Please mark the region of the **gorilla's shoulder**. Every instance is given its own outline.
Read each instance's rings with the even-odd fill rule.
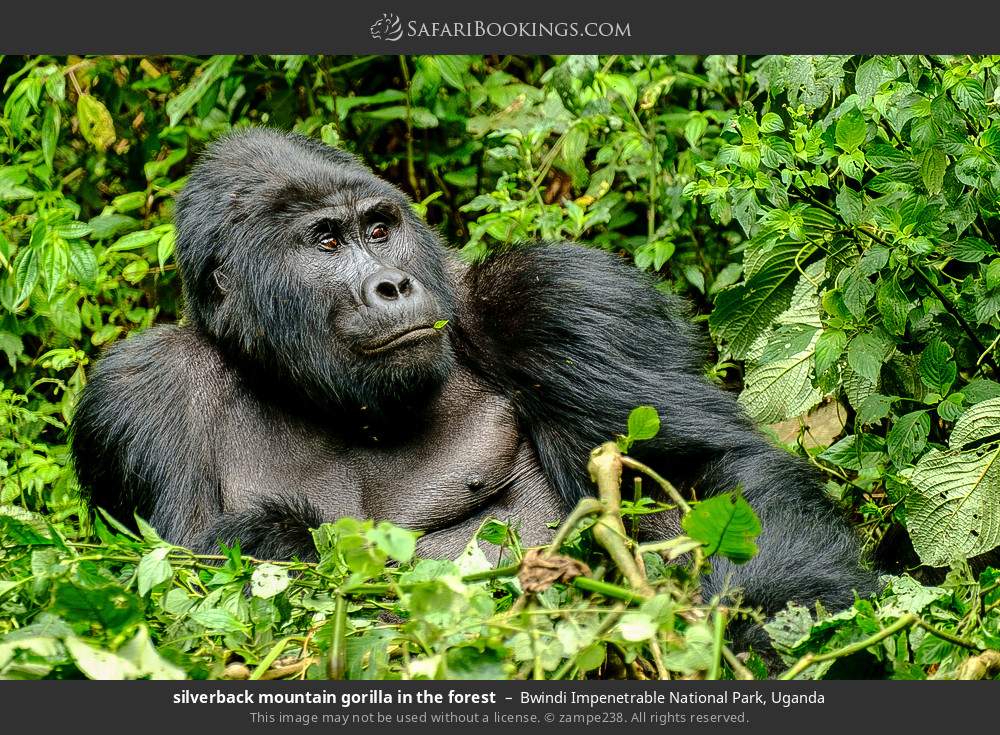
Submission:
[[[161,402],[171,399],[193,398],[221,390],[225,379],[225,370],[222,359],[216,348],[192,327],[181,325],[162,325],[153,327],[111,346],[93,368],[89,377],[90,391],[95,400],[112,397],[140,407],[150,400]]]

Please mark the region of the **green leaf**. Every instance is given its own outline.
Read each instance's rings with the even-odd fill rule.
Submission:
[[[61,117],[58,105],[47,105],[41,132],[41,145],[44,159],[46,163],[50,168],[52,167],[56,148],[58,140],[61,122]]]
[[[970,444],[997,437],[1000,433],[1000,397],[982,401],[972,406],[963,413],[957,421],[949,439],[949,446],[954,449],[960,449]]]
[[[868,305],[876,294],[876,288],[867,275],[863,273],[859,267],[850,267],[841,272],[844,279],[842,290],[844,302],[851,314],[859,321],[863,321],[866,314]]]
[[[880,421],[888,416],[892,405],[892,399],[886,396],[875,393],[865,398],[857,408],[857,419],[861,424],[868,425],[873,424]]]
[[[162,233],[155,230],[149,230],[130,233],[120,238],[108,248],[111,251],[123,251],[132,250],[148,246],[158,242],[162,236]]]
[[[774,423],[803,414],[819,403],[823,394],[812,385],[813,351],[811,347],[791,357],[755,366],[745,374],[745,387],[738,399],[746,412],[758,423],[767,424]]]
[[[689,675],[709,669],[713,661],[715,636],[707,624],[702,622],[698,622],[689,626],[684,632],[684,648],[668,650],[663,656],[664,666],[673,671],[679,671]]]
[[[964,237],[948,250],[948,254],[952,257],[962,262],[975,263],[982,261],[986,256],[997,256],[997,249],[991,244],[979,237]]]
[[[945,153],[937,148],[930,148],[922,153],[919,160],[920,174],[927,192],[932,196],[941,192],[948,161]]]
[[[926,445],[930,429],[930,415],[925,409],[906,414],[895,421],[886,438],[887,449],[890,457],[897,466],[903,466],[910,463],[914,457],[921,453]]]
[[[685,123],[684,130],[684,136],[689,145],[693,148],[696,147],[701,138],[707,129],[709,123],[707,118],[702,114],[698,112],[693,112],[689,120]]]
[[[209,608],[194,612],[190,615],[190,619],[207,629],[214,632],[226,633],[245,632],[246,626],[228,610],[221,608]]]
[[[288,587],[290,580],[287,568],[264,562],[256,567],[251,577],[251,593],[256,597],[266,599],[273,597],[282,592]]]
[[[772,112],[768,112],[761,117],[760,130],[765,133],[772,133],[780,131],[784,129],[784,124],[780,116]]]
[[[895,277],[880,280],[877,288],[876,299],[876,305],[882,317],[882,326],[891,334],[899,336],[904,335],[908,315],[912,307],[910,301],[900,287]]]
[[[734,357],[744,359],[755,341],[789,305],[795,284],[798,279],[797,261],[806,259],[816,248],[811,245],[788,244],[775,246],[758,257],[748,252],[747,260],[747,282],[720,291],[716,300],[715,308],[709,318],[709,323],[716,337],[720,340],[728,343]]]
[[[739,491],[735,491],[713,497],[698,503],[682,518],[682,526],[687,535],[703,544],[706,548],[706,555],[718,553],[737,563],[743,563],[750,560],[757,552],[756,537],[761,533],[761,525],[755,513]]]
[[[137,283],[143,279],[149,272],[149,263],[143,259],[139,259],[130,262],[122,269],[122,277],[130,283]]]
[[[45,284],[46,298],[51,301],[64,283],[68,269],[68,250],[65,242],[58,240],[50,242],[49,247],[42,252],[41,275]]]
[[[78,99],[77,112],[81,135],[98,150],[104,152],[116,139],[116,135],[112,116],[102,102],[88,94],[81,94]]]
[[[138,191],[120,195],[112,200],[111,205],[116,211],[122,213],[139,209],[145,205],[147,199],[147,195],[145,191]]]
[[[165,108],[171,126],[177,125],[184,116],[201,100],[212,87],[214,83],[228,75],[229,71],[237,57],[232,55],[218,55],[212,57],[200,68],[200,72],[193,80],[181,93],[167,101]]]
[[[146,626],[142,626],[133,638],[116,651],[118,656],[132,664],[140,677],[156,680],[182,680],[187,678],[186,672],[163,659],[157,651],[151,640]]]
[[[884,455],[882,451],[884,442],[880,437],[869,434],[858,434],[846,437],[825,450],[818,457],[823,460],[842,468],[858,471],[864,468],[874,467]]]
[[[815,368],[817,377],[821,377],[838,363],[847,345],[847,334],[843,330],[835,329],[826,329],[820,335],[815,346]]]
[[[157,260],[161,270],[173,254],[175,249],[176,239],[176,230],[172,228],[159,239],[157,247]]]
[[[124,590],[116,584],[89,586],[66,580],[58,583],[55,589],[54,598],[50,611],[70,622],[76,622],[86,625],[99,625],[109,633],[117,633],[141,619],[142,613],[138,598]]]
[[[864,143],[867,133],[867,127],[862,113],[856,108],[852,108],[842,116],[836,123],[835,134],[837,145],[844,151],[849,153],[856,150]]]
[[[628,438],[633,441],[653,439],[659,432],[660,428],[660,418],[655,408],[651,406],[640,406],[633,409],[630,413],[628,419]]]
[[[860,192],[856,192],[846,185],[840,188],[836,197],[836,203],[838,211],[848,226],[854,226],[860,222],[863,214],[864,203],[863,196]]]
[[[20,251],[14,263],[16,296],[13,304],[21,304],[30,294],[39,281],[40,275],[38,260],[35,249],[29,247]]]
[[[77,667],[89,678],[93,680],[121,680],[138,678],[141,674],[131,662],[113,653],[97,649],[85,643],[78,638],[74,636],[67,638],[64,642]]]
[[[886,356],[884,342],[871,334],[863,333],[855,337],[851,342],[848,348],[848,365],[862,377],[873,382],[877,382]]]
[[[156,586],[172,578],[173,574],[173,569],[167,558],[170,551],[170,547],[158,547],[143,556],[140,561],[137,571],[137,581],[139,595],[144,597]]]
[[[942,566],[990,551],[1000,544],[1000,446],[990,451],[944,452],[933,450],[923,457],[911,471],[909,479],[913,489],[906,497],[906,525],[914,547],[922,563],[931,566]]]
[[[417,534],[383,521],[365,534],[367,538],[389,557],[401,563],[409,562],[412,558],[414,553]]]
[[[938,337],[934,337],[922,353],[918,365],[918,370],[922,380],[930,388],[943,396],[947,394],[957,377],[957,366],[951,358],[952,349]]]
[[[855,87],[859,100],[859,104],[863,107],[868,106],[877,92],[884,83],[898,77],[902,71],[902,66],[896,58],[874,57],[862,63],[855,74]]]

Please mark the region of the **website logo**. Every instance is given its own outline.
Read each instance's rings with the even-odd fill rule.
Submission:
[[[370,31],[371,37],[375,40],[382,40],[392,42],[399,40],[403,34],[402,24],[399,16],[393,13],[384,13],[380,19],[370,26]]]

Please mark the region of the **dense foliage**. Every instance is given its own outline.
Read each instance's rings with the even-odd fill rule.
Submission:
[[[966,561],[1000,546],[1000,252],[1000,57],[385,57],[216,57],[206,58],[0,58],[0,630],[0,676],[535,676],[762,675],[759,659],[742,664],[722,642],[725,620],[747,612],[696,599],[694,573],[715,551],[741,559],[756,520],[739,503],[699,504],[685,519],[685,536],[642,553],[648,586],[608,562],[584,523],[566,530],[564,552],[593,565],[593,571],[526,595],[512,570],[523,558],[515,530],[493,521],[479,532],[507,566],[494,571],[476,545],[458,561],[413,560],[413,534],[383,524],[346,520],[319,530],[320,565],[259,563],[231,549],[211,560],[165,544],[146,526],[139,537],[86,508],[68,461],[66,430],[88,366],[103,345],[180,313],[170,208],[191,162],[207,141],[235,125],[264,124],[293,129],[354,151],[412,195],[418,209],[471,259],[504,241],[571,238],[620,254],[691,300],[717,348],[707,374],[737,391],[747,412],[826,473],[829,491],[855,516],[870,552],[895,575],[882,596],[835,615],[793,607],[767,626],[792,675],[939,676],[996,676],[1000,661],[1000,578],[984,564]],[[638,412],[620,447],[648,436],[656,418]],[[625,490],[624,520],[660,507]],[[726,538],[713,523],[726,513],[741,520],[743,539]],[[694,549],[690,565],[667,565],[663,560]]]

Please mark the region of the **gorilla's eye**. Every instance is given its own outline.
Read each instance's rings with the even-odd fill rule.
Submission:
[[[319,241],[319,249],[331,251],[336,249],[339,245],[338,237],[331,233],[325,233],[320,236]]]
[[[388,236],[388,226],[384,223],[379,222],[374,224],[373,224],[369,230],[368,236],[370,240],[374,240],[378,241],[386,239]]]

